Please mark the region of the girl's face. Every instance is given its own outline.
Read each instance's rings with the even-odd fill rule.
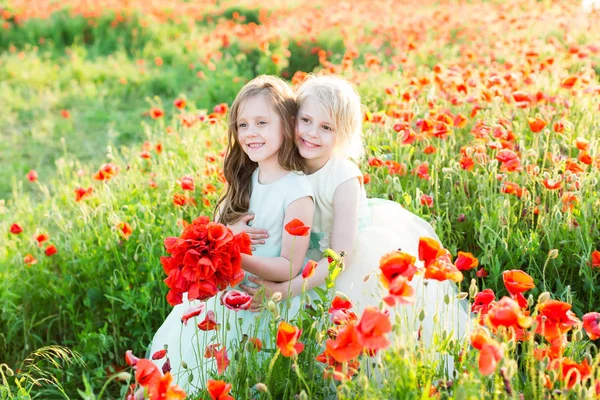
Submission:
[[[335,128],[333,122],[329,116],[314,97],[309,95],[304,100],[300,106],[297,119],[295,137],[295,142],[302,157],[307,160],[307,166],[311,169],[318,169],[324,165],[331,157],[334,151],[336,142],[336,137]]]
[[[247,99],[240,107],[236,123],[237,125],[238,139],[243,150],[249,157],[253,161],[259,163],[267,161],[277,160],[278,154],[283,142],[283,129],[281,119],[269,101],[267,95],[261,93]]]

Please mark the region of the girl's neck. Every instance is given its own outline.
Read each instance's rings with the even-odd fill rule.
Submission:
[[[272,158],[258,162],[259,171],[258,178],[258,182],[265,185],[270,184],[275,182],[289,173],[290,171],[285,170],[279,163],[277,157],[272,157]]]
[[[318,171],[326,165],[329,160],[334,156],[332,154],[330,157],[323,159],[325,158],[318,158],[309,160],[305,160],[306,171],[307,175],[310,175]]]

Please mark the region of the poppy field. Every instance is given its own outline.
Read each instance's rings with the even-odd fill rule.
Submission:
[[[85,0],[49,1],[10,0],[0,6],[0,372],[0,399],[53,398],[331,399],[335,398],[540,399],[600,399],[600,35],[600,11],[584,11],[576,1],[358,1],[262,2],[256,1],[106,0],[100,5]],[[175,381],[169,372],[168,351],[146,355],[148,345],[170,310],[164,258],[174,251],[168,238],[176,238],[211,216],[225,182],[222,170],[228,109],[240,88],[258,74],[275,74],[297,85],[310,72],[338,74],[356,84],[365,106],[364,133],[367,155],[361,164],[368,197],[394,200],[432,224],[445,248],[439,248],[422,237],[418,258],[399,251],[382,258],[377,277],[391,300],[355,314],[351,303],[331,287],[294,319],[286,318],[285,301],[269,298],[262,314],[269,332],[261,338],[248,337],[233,349],[216,343],[200,350],[204,357],[217,360],[218,370],[200,389]],[[411,306],[410,293],[394,291],[391,264],[436,279],[454,279],[471,310],[472,325],[466,340],[454,340],[449,332],[439,331],[429,345],[417,333],[402,330],[401,309]],[[197,309],[185,318],[218,337],[232,327]],[[233,314],[243,301],[232,295],[223,301]],[[340,256],[331,252],[331,272],[340,266]],[[148,358],[165,360],[160,371]]]

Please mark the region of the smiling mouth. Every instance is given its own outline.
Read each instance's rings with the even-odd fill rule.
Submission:
[[[264,144],[265,143],[251,143],[246,145],[248,148],[255,149],[261,148]]]
[[[301,139],[302,144],[306,147],[311,148],[315,148],[320,147],[320,146],[307,141],[303,139]]]

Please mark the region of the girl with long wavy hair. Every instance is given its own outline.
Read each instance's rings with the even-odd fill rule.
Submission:
[[[224,170],[227,186],[217,205],[215,220],[228,226],[237,234],[243,225],[252,232],[245,223],[250,220],[245,215],[252,214],[256,225],[269,230],[269,237],[261,237],[261,245],[254,249],[252,256],[242,254],[242,268],[249,274],[268,280],[283,281],[297,275],[302,268],[309,243],[309,236],[292,237],[283,227],[292,220],[298,219],[308,226],[312,223],[314,209],[312,187],[307,177],[301,172],[305,165],[294,143],[295,118],[297,109],[294,93],[285,81],[271,76],[259,76],[246,84],[239,92],[230,109],[228,121],[228,144],[224,162]],[[197,300],[189,301],[184,293],[183,303],[176,306],[154,336],[151,347],[151,354],[167,346],[171,372],[177,383],[190,393],[204,387],[211,372],[221,371],[229,359],[227,349],[239,348],[244,336],[255,337],[263,332],[254,313],[242,310],[237,312],[227,309],[220,302],[220,294],[204,303]],[[217,335],[200,330],[197,323],[182,324],[182,317],[198,307],[204,307],[203,317],[221,325]],[[213,352],[206,358],[205,350]],[[249,284],[246,277],[243,283]]]

